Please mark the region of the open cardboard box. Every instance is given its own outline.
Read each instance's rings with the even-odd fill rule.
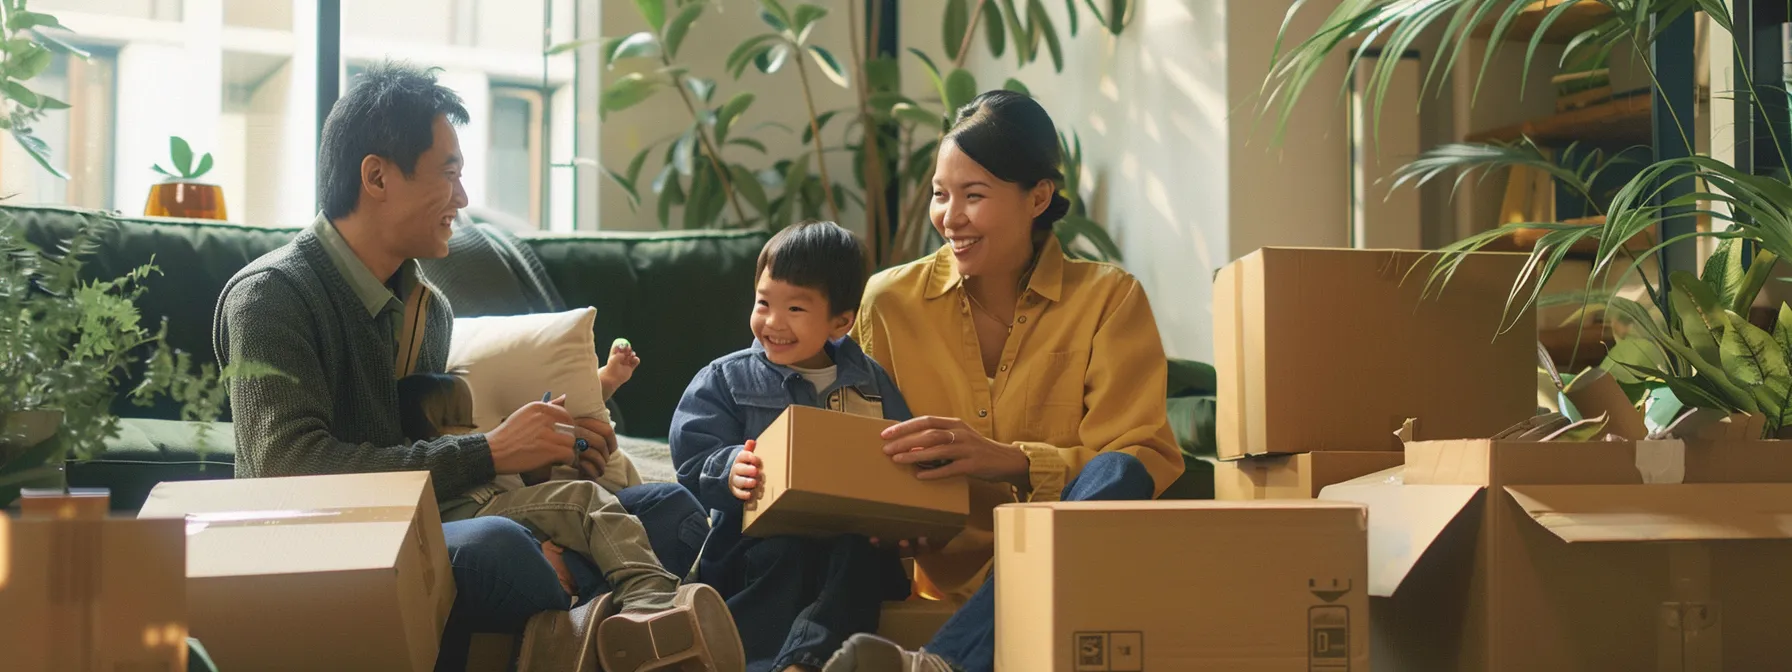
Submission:
[[[1142,672],[1164,670],[1276,670],[1334,672],[1369,669],[1366,514],[1361,505],[1307,500],[1241,502],[1187,501],[1031,503],[1004,505],[995,509],[996,565],[995,669],[1034,672]]]
[[[184,519],[186,538],[186,596],[192,632],[203,642],[221,669],[264,670],[432,670],[455,590],[435,496],[427,471],[301,477],[167,482],[155,486],[138,516],[145,518],[172,518],[177,526]]]
[[[1215,466],[1215,499],[1224,500],[1314,499],[1324,487],[1403,464],[1403,452],[1387,451],[1326,451],[1322,452],[1254,457],[1218,462]]]
[[[181,521],[114,519],[98,516],[43,517],[28,515],[16,519],[0,514],[0,614],[5,614],[0,633],[0,667],[13,672],[60,672],[68,670],[185,670],[187,665],[187,598],[184,585],[185,543]]]
[[[1324,488],[1321,499],[1367,504],[1369,512],[1369,590],[1372,602],[1375,670],[1659,670],[1782,669],[1792,647],[1785,633],[1792,630],[1792,581],[1785,577],[1792,558],[1792,451],[1784,442],[1682,441],[1536,442],[1465,440],[1408,443],[1405,466]]]
[[[763,485],[744,506],[743,534],[763,537],[787,535],[827,537],[850,533],[887,539],[926,538],[938,546],[962,531],[969,511],[969,483],[962,477],[930,481],[917,480],[915,467],[896,464],[883,453],[882,431],[895,423],[886,420],[803,406],[791,406],[757,438],[755,452],[763,462]]]
[[[1521,254],[1471,254],[1446,285],[1425,296],[1428,275],[1440,257],[1435,253],[1376,250],[1262,248],[1220,269],[1214,285],[1215,353],[1218,379],[1217,438],[1219,459],[1228,460],[1254,455],[1331,451],[1400,450],[1392,436],[1408,418],[1421,418],[1418,439],[1483,438],[1535,414],[1536,322],[1531,310],[1515,316],[1502,334],[1501,323],[1510,289],[1527,258]]]

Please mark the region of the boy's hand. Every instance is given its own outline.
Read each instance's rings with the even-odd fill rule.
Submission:
[[[731,493],[739,500],[749,501],[760,484],[760,471],[763,463],[754,452],[756,445],[755,440],[748,440],[743,450],[738,453],[731,467],[729,481]]]

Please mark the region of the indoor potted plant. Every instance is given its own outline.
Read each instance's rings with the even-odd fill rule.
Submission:
[[[170,168],[157,164],[151,169],[164,177],[164,181],[151,186],[144,215],[201,219],[224,220],[227,216],[223,192],[220,186],[196,181],[213,168],[213,156],[207,152],[195,162],[194,152],[187,140],[174,135],[170,139]]]
[[[83,279],[80,274],[84,257],[93,253],[114,222],[100,215],[88,215],[58,253],[48,253],[26,241],[8,213],[0,212],[0,354],[0,442],[0,507],[9,506],[25,487],[63,487],[65,460],[89,458],[103,449],[105,441],[117,434],[119,419],[109,412],[119,378],[129,367],[144,366],[143,382],[127,394],[142,403],[164,394],[182,403],[185,420],[210,421],[219,415],[226,400],[223,382],[232,377],[274,374],[271,368],[253,363],[233,364],[221,371],[210,365],[194,367],[188,355],[170,348],[164,340],[165,325],[153,331],[143,326],[134,301],[143,294],[142,280],[157,271],[148,264],[110,281]]]

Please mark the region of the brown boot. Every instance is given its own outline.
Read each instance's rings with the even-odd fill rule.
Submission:
[[[826,663],[822,672],[953,672],[957,669],[941,657],[923,650],[909,652],[893,642],[874,635],[860,633],[849,637],[839,650]]]
[[[597,629],[598,651],[601,664],[605,672],[644,672],[662,670],[685,672],[745,672],[745,656],[740,637],[726,603],[711,586],[700,584],[688,584],[679,587],[671,600],[672,607],[659,610],[627,610],[615,613],[615,602],[607,595],[600,599],[604,605],[599,613],[603,617]]]
[[[530,618],[525,627],[517,668],[518,672],[598,672],[595,642],[602,607],[596,599],[586,605],[567,611],[544,611]]]

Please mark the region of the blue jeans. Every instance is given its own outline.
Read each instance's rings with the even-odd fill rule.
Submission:
[[[992,574],[960,609],[945,623],[926,649],[961,667],[966,672],[992,672],[994,667],[995,633],[995,588]],[[1109,452],[1098,455],[1085,465],[1081,473],[1066,486],[1061,497],[1062,501],[1148,500],[1154,496],[1154,481],[1139,460],[1129,454]]]
[[[464,671],[472,633],[520,633],[530,616],[549,610],[569,610],[571,601],[542,552],[540,543],[524,525],[503,517],[491,516],[444,523],[444,534],[458,591],[441,641],[436,670]],[[695,498],[677,484],[655,483],[628,488],[616,494],[628,511],[640,520],[663,567],[682,577],[694,563],[709,525]],[[563,557],[578,587],[580,605],[610,590],[600,570],[581,553],[567,552]]]
[[[865,537],[850,534],[828,539],[792,537],[753,538],[740,536],[737,521],[721,520],[705,554],[701,579],[715,588],[726,600],[742,640],[748,672],[772,672],[798,664],[820,669],[849,635],[876,631],[882,601],[907,597],[911,588],[896,554],[873,547]]]

